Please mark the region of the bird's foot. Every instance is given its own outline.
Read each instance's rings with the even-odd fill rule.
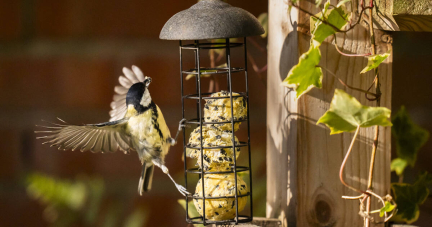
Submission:
[[[182,130],[181,129],[186,127],[186,125],[184,124],[187,120],[188,119],[184,118],[179,122],[179,125],[178,130]]]
[[[184,196],[191,194],[187,191],[187,189],[181,185],[176,183],[175,185],[180,193]]]

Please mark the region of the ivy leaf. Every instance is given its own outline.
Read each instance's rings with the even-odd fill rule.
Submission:
[[[261,14],[260,14],[258,18],[257,18],[260,23],[264,29],[265,33],[261,35],[262,38],[266,38],[268,34],[268,15],[267,13],[263,13]]]
[[[394,195],[395,195],[395,201],[398,206],[398,211],[392,220],[400,222],[405,222],[409,224],[413,223],[418,219],[419,215],[419,205],[423,204],[429,195],[429,191],[428,186],[432,181],[432,176],[428,173],[424,171],[418,178],[414,184],[400,183],[392,183],[391,187]]]
[[[392,211],[396,206],[392,204],[388,201],[385,201],[385,206],[380,209],[380,217],[383,217],[385,213],[386,211],[387,213]]]
[[[351,2],[351,0],[343,0],[339,2],[338,1],[337,7],[339,7],[343,5],[348,2]]]
[[[418,152],[421,147],[425,144],[429,137],[429,132],[426,130],[420,127],[412,121],[404,106],[401,107],[401,108],[393,118],[392,120],[393,126],[392,130],[392,134],[396,141],[396,147],[398,158],[402,159],[412,166],[415,164]]]
[[[296,97],[298,98],[302,95],[310,90],[314,87],[322,88],[322,80],[323,74],[321,68],[316,66],[319,64],[321,57],[320,51],[318,47],[311,46],[308,52],[304,53],[299,59],[299,63],[292,68],[289,72],[287,76],[284,80],[282,84],[285,86],[292,88],[296,90]]]
[[[367,72],[373,69],[378,67],[384,60],[390,56],[391,51],[390,50],[383,54],[373,55],[368,57],[368,63],[366,67],[360,72],[362,74]]]
[[[84,183],[79,181],[75,182],[71,182],[67,180],[58,180],[54,178],[37,173],[34,173],[27,176],[27,191],[30,196],[35,199],[39,200],[43,203],[51,207],[63,206],[69,208],[73,210],[78,210],[83,207],[87,197],[88,192]]]
[[[391,171],[395,171],[398,176],[399,174],[399,176],[403,174],[404,170],[408,164],[406,160],[404,159],[398,158],[396,158],[392,160],[391,165]],[[393,126],[394,128],[394,125]]]
[[[372,107],[361,105],[361,103],[351,96],[342,90],[336,88],[329,110],[318,120],[317,124],[322,123],[326,125],[330,128],[331,132],[330,134],[336,134],[344,132],[351,132],[355,130],[358,126],[363,127],[368,127],[377,125],[382,126],[390,126],[392,125],[389,119],[391,111],[384,107]]]
[[[351,13],[347,11],[344,5],[341,5],[336,8],[328,9],[330,5],[330,0],[324,4],[323,11],[315,15],[319,20],[314,17],[310,17],[310,28],[312,36],[312,40],[314,45],[320,45],[327,37],[336,33],[337,32],[334,27],[338,29],[342,29],[348,23]],[[333,25],[335,27],[330,26],[329,24]],[[325,20],[328,24],[324,23]]]

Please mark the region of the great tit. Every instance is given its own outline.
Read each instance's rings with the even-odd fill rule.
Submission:
[[[185,120],[180,121],[178,130],[175,138],[171,137],[170,132],[160,109],[152,100],[148,88],[151,82],[151,78],[145,76],[138,67],[132,65],[132,70],[125,67],[123,69],[124,76],[119,77],[120,86],[115,87],[115,93],[111,107],[110,114],[111,118],[109,122],[95,124],[79,125],[71,125],[60,119],[61,123],[52,123],[52,126],[40,126],[48,129],[44,131],[36,131],[36,133],[43,133],[47,134],[36,139],[48,139],[43,144],[51,144],[51,146],[58,146],[58,150],[76,150],[96,152],[113,152],[119,149],[126,153],[130,153],[130,151],[136,151],[142,164],[142,171],[138,187],[138,192],[141,196],[143,192],[151,189],[152,180],[154,165],[158,166],[172,180],[179,191],[183,195],[190,194],[184,187],[176,183],[169,173],[168,169],[165,165],[164,160],[171,146],[175,145],[177,137],[184,126],[183,124]]]

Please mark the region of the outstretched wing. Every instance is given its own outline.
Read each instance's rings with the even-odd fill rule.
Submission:
[[[126,96],[129,89],[133,84],[144,81],[145,77],[141,70],[136,66],[132,66],[132,70],[125,67],[123,69],[124,77],[122,74],[119,78],[120,85],[114,88],[115,94],[111,103],[111,111],[109,112],[110,116],[110,121],[114,121],[122,119],[125,115],[127,111],[126,100]]]
[[[127,120],[123,120],[98,124],[92,124],[79,126],[75,125],[69,125],[61,119],[59,119],[63,124],[50,123],[54,125],[51,126],[39,126],[48,129],[44,131],[37,131],[34,133],[42,133],[46,135],[38,137],[36,139],[47,139],[47,141],[42,144],[51,144],[51,146],[58,146],[58,150],[73,150],[80,149],[81,151],[102,152],[113,152],[120,148],[125,153],[129,153],[133,148],[131,144],[131,139],[125,132]]]

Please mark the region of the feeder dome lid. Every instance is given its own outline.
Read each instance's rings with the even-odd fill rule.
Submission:
[[[177,13],[166,22],[160,33],[160,39],[171,40],[197,40],[206,39],[229,38],[234,38],[260,35],[265,32],[257,19],[250,13],[240,8],[232,6],[220,0],[201,0],[190,8]]]

